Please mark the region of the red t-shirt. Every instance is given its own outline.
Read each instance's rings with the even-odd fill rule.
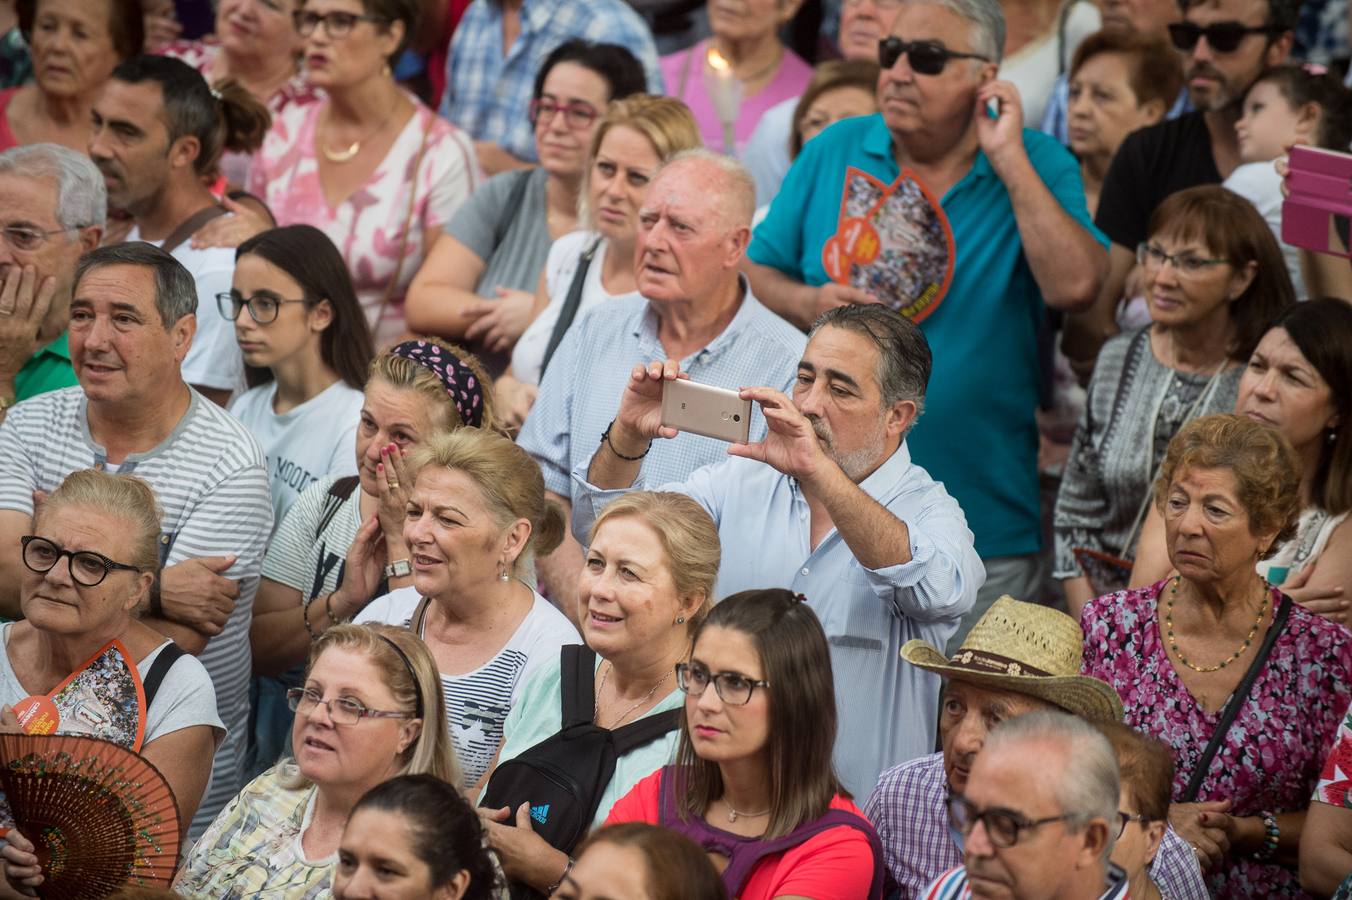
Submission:
[[[18,145],[17,139],[13,133],[8,120],[8,106],[19,88],[15,87],[0,91],[0,153]]]
[[[757,864],[740,895],[740,900],[767,900],[780,896],[800,896],[823,900],[858,900],[869,896],[874,870],[873,852],[868,839],[859,829],[847,826],[831,828],[780,854],[766,856]],[[659,824],[659,790],[662,773],[660,769],[641,781],[613,806],[605,824],[635,821]],[[830,808],[863,815],[853,802],[837,794],[830,804]]]

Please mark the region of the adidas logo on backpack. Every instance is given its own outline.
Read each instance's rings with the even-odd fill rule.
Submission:
[[[532,806],[530,809],[530,817],[536,822],[541,825],[546,824],[548,817],[550,806],[547,804],[539,806]]]

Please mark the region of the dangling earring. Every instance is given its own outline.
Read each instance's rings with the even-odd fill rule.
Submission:
[[[1327,440],[1329,444],[1335,444],[1337,437],[1337,433],[1336,429],[1329,429],[1328,436]]]
[[[498,580],[505,583],[509,581],[510,579],[509,571],[505,561],[500,561],[500,564],[498,576]]]
[[[393,78],[393,73],[391,67],[387,61],[384,65],[381,73],[383,77],[389,78]]]

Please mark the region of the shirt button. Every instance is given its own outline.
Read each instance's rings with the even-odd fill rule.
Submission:
[[[803,567],[801,570],[801,575],[805,576],[809,575],[810,571],[808,567]]]

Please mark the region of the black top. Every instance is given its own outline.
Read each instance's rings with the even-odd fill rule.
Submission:
[[[1112,161],[1102,188],[1095,223],[1114,243],[1134,251],[1137,245],[1146,239],[1150,216],[1161,201],[1174,192],[1199,185],[1220,183],[1222,179],[1212,153],[1209,133],[1202,112],[1194,112],[1133,132],[1125,139]]]

